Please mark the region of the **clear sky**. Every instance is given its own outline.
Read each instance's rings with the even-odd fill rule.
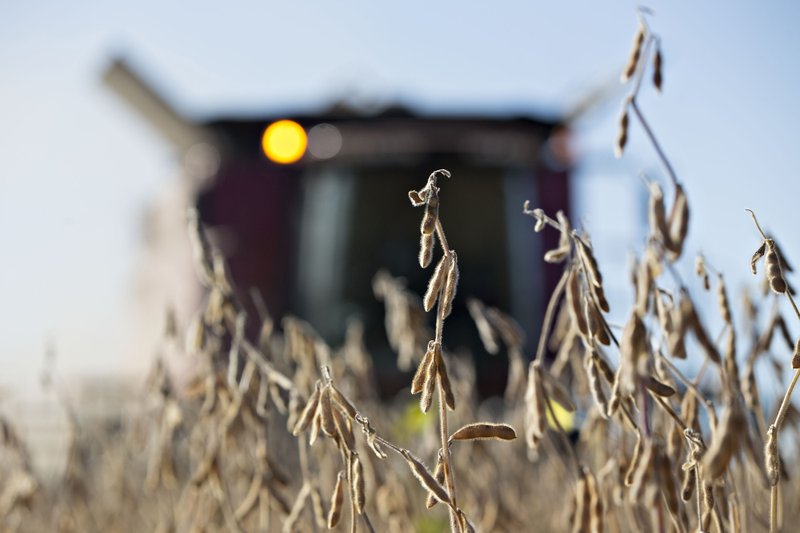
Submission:
[[[429,111],[509,111],[559,113],[567,110],[588,91],[617,77],[635,32],[635,1],[496,2],[432,1],[156,2],[18,2],[0,0],[0,298],[0,388],[23,392],[34,385],[46,339],[54,338],[65,373],[114,372],[129,358],[131,283],[139,246],[141,214],[157,192],[175,176],[178,160],[164,141],[100,83],[101,71],[115,52],[134,59],[186,115],[195,116],[314,108],[346,93],[381,101],[400,100]],[[662,35],[666,69],[664,96],[657,97],[648,89],[641,103],[688,190],[692,212],[688,253],[693,254],[702,246],[712,265],[723,265],[734,287],[749,280],[748,258],[759,243],[743,207],[753,207],[794,258],[800,258],[797,234],[800,155],[797,145],[800,108],[797,97],[800,3],[781,0],[774,2],[677,1],[653,5],[652,28]],[[642,168],[660,177],[655,156],[634,126],[630,153],[620,162],[611,155],[621,94],[580,123],[581,166],[576,200],[600,250],[601,265],[624,264],[625,254],[639,244],[643,213],[636,206],[642,192],[636,173]]]

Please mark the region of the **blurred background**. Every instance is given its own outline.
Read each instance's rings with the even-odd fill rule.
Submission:
[[[389,389],[400,382],[382,332],[383,310],[372,294],[371,278],[380,267],[407,279],[410,288],[421,294],[428,279],[416,262],[420,211],[409,206],[406,191],[422,187],[430,170],[445,167],[454,174],[442,187],[441,218],[461,264],[460,304],[447,328],[446,342],[475,351],[487,394],[501,390],[505,372],[482,351],[463,305],[463,296],[475,296],[516,316],[528,334],[528,350],[533,349],[546,297],[555,280],[540,258],[556,235],[533,233],[533,220],[520,214],[526,199],[552,213],[561,208],[590,230],[602,270],[607,273],[611,323],[622,324],[631,293],[625,273],[631,252],[646,236],[646,192],[638,173],[665,180],[656,156],[635,124],[624,159],[614,159],[613,145],[625,87],[618,82],[637,23],[635,2],[510,2],[489,6],[447,1],[386,4],[346,1],[334,3],[195,2],[189,7],[145,0],[135,3],[0,2],[0,250],[0,325],[0,407],[30,433],[54,410],[38,381],[44,367],[52,365],[78,398],[98,389],[135,390],[162,344],[166,312],[173,308],[179,328],[185,327],[201,302],[185,226],[185,209],[194,205],[229,261],[238,289],[258,288],[276,318],[292,312],[308,320],[330,344],[341,344],[348,320],[360,317]],[[688,192],[692,215],[682,274],[694,284],[692,256],[702,250],[710,264],[724,271],[733,290],[753,282],[747,263],[759,240],[744,207],[754,208],[791,257],[797,243],[800,153],[795,149],[800,111],[796,91],[799,5],[685,1],[652,6],[651,28],[661,35],[666,72],[662,96],[647,85],[639,101]]]

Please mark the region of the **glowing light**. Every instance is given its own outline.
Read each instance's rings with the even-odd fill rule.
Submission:
[[[296,162],[304,155],[307,145],[307,136],[302,126],[295,122],[290,120],[280,120],[269,125],[264,132],[262,139],[262,148],[266,156],[271,160],[277,163],[288,164]]]
[[[328,159],[337,155],[342,147],[342,135],[336,127],[330,124],[322,123],[311,128],[308,133],[308,150],[316,159]]]

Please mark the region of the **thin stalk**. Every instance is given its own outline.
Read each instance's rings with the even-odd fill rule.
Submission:
[[[778,412],[776,416],[774,424],[777,432],[780,428],[789,406],[793,390],[800,376],[800,369],[796,369],[795,372],[783,399]]]
[[[441,386],[441,382],[437,379],[438,397],[438,407],[440,435],[444,465],[445,488],[450,499],[450,505],[449,509],[451,532],[456,533],[460,532],[460,525],[456,511],[457,507],[456,500],[456,490],[449,444],[449,437],[446,400],[444,390]],[[444,284],[441,285],[439,293],[436,315],[435,342],[442,346],[444,321],[443,312],[443,296]],[[449,255],[453,252],[450,249],[440,220],[437,217],[435,230],[444,254]]]
[[[665,153],[656,138],[653,132],[641,111],[635,98],[630,100],[630,106],[636,116],[647,136],[657,153],[673,185],[677,185],[678,182],[677,177],[671,164],[667,158]]]
[[[797,306],[791,293],[787,290],[786,295],[790,302],[798,320],[800,320],[800,311]]]
[[[689,428],[685,423],[669,404],[663,398],[648,390],[648,392],[653,399],[664,409],[680,428],[684,431]]]
[[[770,533],[776,533],[778,530],[778,505],[779,487],[779,483],[771,487],[770,512]]]
[[[628,97],[628,104],[633,111],[666,170],[673,186],[677,186],[678,182],[677,177],[672,166],[639,107],[637,101],[638,94],[646,69],[651,44],[660,38],[652,34],[644,16],[640,12],[639,17],[640,22],[646,29],[647,38],[640,61],[633,87]],[[674,271],[670,269],[674,276]]]
[[[700,475],[699,465],[695,464],[694,468],[695,482],[695,494],[696,506],[698,525],[698,531],[702,522],[702,517],[701,494],[700,492],[702,489],[701,485],[702,481]]]
[[[796,369],[782,401],[774,422],[775,430],[775,438],[778,438],[781,425],[788,409],[793,391],[800,375],[800,369]],[[778,532],[779,527],[778,518],[779,496],[779,490],[780,482],[771,487],[770,512],[770,533]],[[787,290],[785,293],[792,306],[796,316],[800,321],[800,312],[790,292]],[[748,209],[759,232],[764,236],[764,234],[753,212]]]
[[[749,209],[746,208],[745,211],[749,213],[751,216],[756,227],[762,238],[762,239],[767,240],[767,237],[760,225],[753,210]]]
[[[373,526],[365,510],[365,512],[361,514],[361,517],[369,533],[375,533],[374,527]]]
[[[450,513],[451,531],[458,533],[460,529],[458,518],[455,509],[457,508],[456,501],[456,493],[454,476],[452,475],[450,451],[448,442],[447,407],[445,401],[445,394],[442,387],[438,385],[439,397],[439,402],[440,437],[442,446],[444,462],[445,466],[444,473],[446,489],[451,500]]]
[[[445,254],[451,254],[451,249],[450,249],[440,220],[437,217],[436,223],[435,230],[441,246]]]

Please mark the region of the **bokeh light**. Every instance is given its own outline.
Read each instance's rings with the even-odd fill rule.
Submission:
[[[277,163],[284,164],[290,164],[299,160],[305,153],[308,141],[306,133],[302,126],[295,122],[290,120],[280,120],[269,125],[264,132],[262,139],[262,148],[266,156],[271,160]]]
[[[318,159],[329,159],[337,155],[342,147],[342,136],[338,129],[334,125],[326,123],[322,123],[310,128],[308,135],[308,149],[312,156]]]

